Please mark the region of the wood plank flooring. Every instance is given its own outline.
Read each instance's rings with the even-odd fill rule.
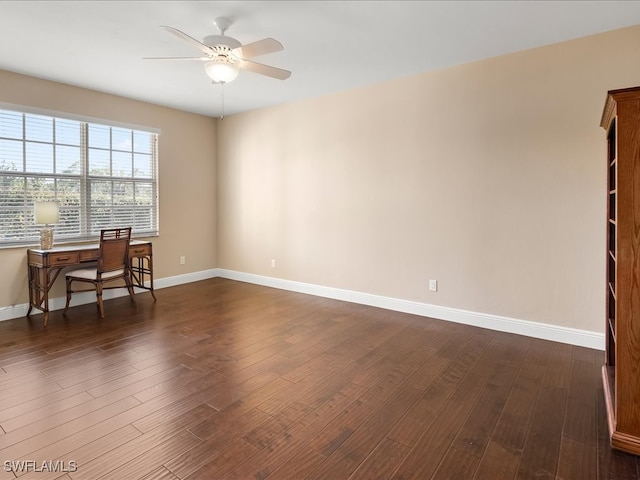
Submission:
[[[0,479],[127,480],[319,479],[328,480],[416,479],[493,480],[507,479],[610,480],[640,479],[638,458],[609,449],[600,371],[603,352],[222,279],[213,279],[156,291],[156,304],[147,292],[136,296],[136,307],[125,297],[105,302],[106,319],[100,320],[95,304],[73,307],[66,318],[54,311],[45,330],[40,315],[0,323]]]

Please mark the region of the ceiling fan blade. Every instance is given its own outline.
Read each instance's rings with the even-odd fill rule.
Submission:
[[[212,59],[209,57],[144,57],[143,60],[191,60],[204,61],[208,61]]]
[[[261,40],[241,46],[242,56],[244,58],[251,58],[275,52],[282,51],[284,48],[281,43],[276,40],[272,38],[266,38]]]
[[[288,79],[292,73],[286,70],[275,67],[254,62],[247,60],[243,60],[239,62],[240,68],[256,73],[271,77],[276,79],[283,80]]]
[[[169,32],[182,39],[186,41],[192,45],[205,53],[210,56],[214,53],[211,48],[197,40],[191,37],[185,33],[172,27],[161,25],[161,27]]]

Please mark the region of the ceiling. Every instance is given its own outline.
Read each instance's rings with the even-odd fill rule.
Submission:
[[[12,71],[206,115],[218,117],[356,88],[397,78],[629,26],[640,24],[640,1],[384,1],[0,1],[0,69]],[[159,26],[166,25],[178,29],[199,40],[208,35],[219,33],[212,20],[222,15],[234,21],[226,34],[245,44],[272,36],[284,45],[284,51],[259,57],[254,60],[292,71],[291,77],[284,82],[243,70],[233,83],[224,86],[213,84],[205,73],[202,62],[143,60],[143,57],[174,56],[199,56],[200,52]]]

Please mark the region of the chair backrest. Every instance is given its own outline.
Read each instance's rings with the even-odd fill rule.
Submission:
[[[105,229],[101,230],[100,243],[100,254],[97,265],[97,269],[98,273],[110,272],[127,268],[129,257],[129,248],[131,237],[131,226],[124,228]]]

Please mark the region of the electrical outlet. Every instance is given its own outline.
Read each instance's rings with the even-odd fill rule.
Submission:
[[[184,256],[180,256],[179,261],[181,265],[185,265],[186,263],[186,257]]]
[[[271,268],[276,268],[276,261],[277,260],[273,259],[271,261]]]
[[[437,280],[432,280],[434,279],[430,280],[429,281],[429,290],[433,292],[437,292]]]

